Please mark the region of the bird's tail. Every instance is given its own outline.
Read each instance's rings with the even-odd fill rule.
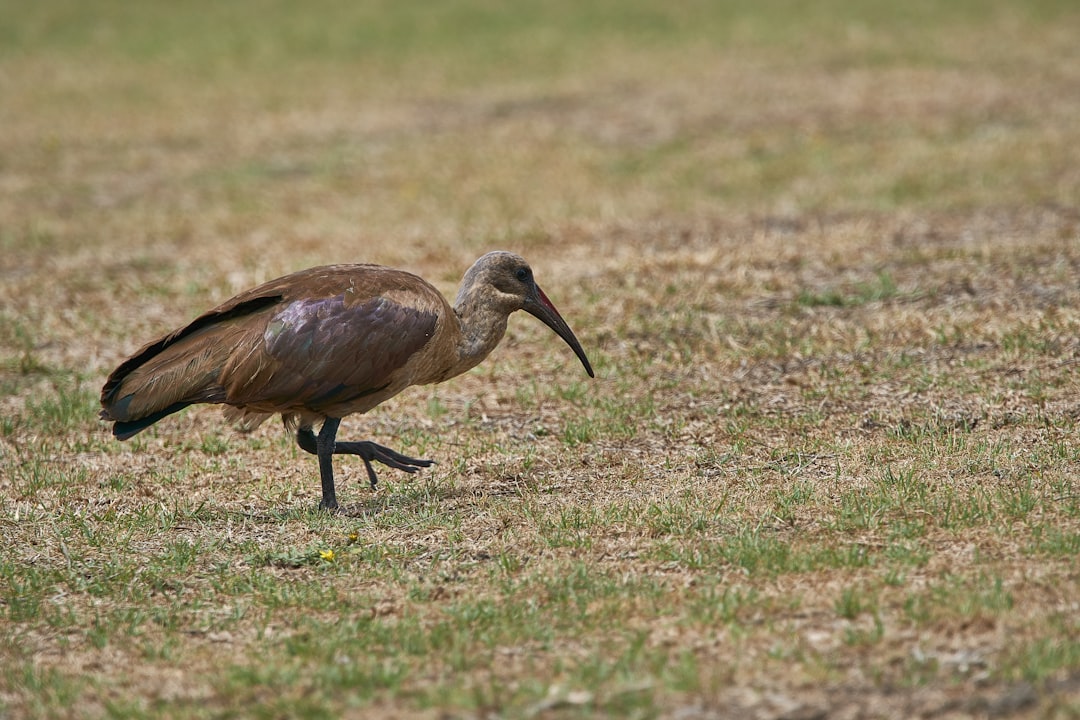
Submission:
[[[245,345],[244,338],[257,343],[261,338],[261,332],[252,337],[245,330],[245,321],[282,301],[280,289],[261,287],[235,298],[200,316],[185,327],[146,345],[118,366],[108,378],[101,392],[102,418],[114,422],[113,435],[122,440],[127,439],[167,416],[195,403],[227,403],[227,393],[221,382],[224,369],[231,358],[255,348]]]
[[[220,403],[226,400],[225,390],[220,383],[222,370],[234,347],[228,336],[232,328],[225,326],[209,326],[179,337],[169,336],[146,346],[118,367],[109,377],[101,392],[102,419],[114,421],[112,432],[120,440],[128,439],[166,416],[195,403]]]

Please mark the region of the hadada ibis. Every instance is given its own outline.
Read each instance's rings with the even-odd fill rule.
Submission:
[[[504,336],[509,314],[522,309],[540,319],[570,346],[591,378],[595,374],[577,338],[539,286],[523,257],[498,250],[482,256],[465,274],[452,307],[430,283],[411,273],[372,264],[330,265],[299,271],[243,292],[175,331],[142,347],[113,371],[101,391],[102,418],[113,422],[112,434],[125,441],[170,414],[196,403],[226,404],[226,413],[249,430],[278,412],[302,449],[318,457],[322,488],[321,508],[337,508],[332,455],[358,455],[364,462],[371,487],[378,482],[372,461],[412,473],[433,461],[409,457],[373,442],[336,442],[340,420],[347,415],[366,412],[410,386],[443,382],[479,364]]]

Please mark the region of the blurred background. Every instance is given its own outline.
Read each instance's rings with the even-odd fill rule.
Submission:
[[[51,242],[58,249],[101,245],[129,257],[161,244],[193,253],[202,242],[252,263],[235,245],[290,252],[290,264],[373,256],[395,263],[464,243],[470,255],[493,243],[528,243],[563,226],[627,225],[664,219],[965,208],[989,204],[1073,203],[1078,194],[1076,124],[1080,100],[1076,9],[1066,0],[914,2],[654,2],[635,0],[584,2],[376,2],[84,3],[53,0],[36,4],[4,3],[0,47],[4,244],[15,250]]]

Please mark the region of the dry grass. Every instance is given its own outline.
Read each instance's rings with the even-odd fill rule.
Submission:
[[[705,5],[544,10],[523,4],[520,18],[473,3],[449,3],[437,18],[374,4],[326,8],[338,21],[329,29],[294,11],[104,9],[90,17],[76,4],[27,11],[0,44],[0,530],[0,715],[15,717],[447,716],[1074,717],[1080,712],[1080,448],[1080,206],[1080,18],[1067,3],[850,6],[825,2],[816,10],[775,3],[718,12]],[[370,494],[359,463],[338,462],[342,515],[318,514],[317,467],[270,423],[248,437],[228,430],[213,407],[189,410],[126,445],[112,441],[95,417],[96,393],[109,369],[140,344],[249,285],[313,263],[368,260],[410,268],[452,293],[466,265],[495,246],[526,254],[599,370],[593,382],[535,321],[518,318],[489,362],[444,386],[413,391],[343,427],[342,437],[369,437],[440,462],[415,478],[384,470],[380,491]]]

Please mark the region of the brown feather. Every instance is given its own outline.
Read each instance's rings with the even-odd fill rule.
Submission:
[[[313,268],[274,280],[233,298],[196,319],[186,327],[144,346],[111,374],[102,391],[102,418],[131,424],[196,403],[224,403],[237,409],[231,414],[256,424],[271,413],[292,413],[316,419],[366,411],[420,379],[408,360],[444,328],[454,312],[434,287],[417,276],[373,265],[339,265]],[[141,431],[125,424],[123,433]]]

